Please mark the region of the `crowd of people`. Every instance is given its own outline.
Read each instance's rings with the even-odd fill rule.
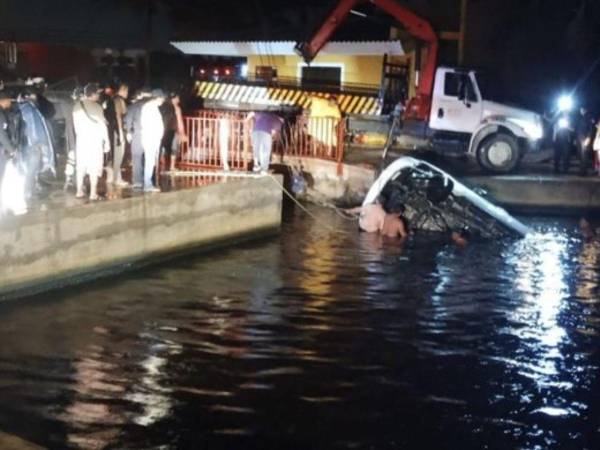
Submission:
[[[44,97],[37,87],[31,84],[14,91],[1,87],[0,92],[0,213],[11,212],[15,214],[21,214],[27,211],[27,202],[42,189],[41,180],[45,177],[54,178],[56,174],[55,152],[52,131],[48,121],[55,113],[53,105]]]
[[[180,143],[187,139],[184,127],[179,95],[175,93],[167,94],[161,89],[141,89],[129,100],[129,85],[122,83],[101,89],[99,85],[92,83],[74,95],[73,122],[76,145],[74,157],[69,159],[74,162],[74,167],[67,167],[67,185],[75,174],[76,196],[81,198],[87,195],[84,190],[85,176],[89,178],[89,199],[94,200],[99,199],[97,185],[105,170],[107,183],[122,187],[129,185],[122,174],[129,168],[124,167],[126,151],[129,147],[131,156],[132,188],[152,192],[159,192],[157,170],[161,156],[173,169]]]
[[[566,111],[560,113],[553,123],[553,168],[555,174],[565,174],[569,173],[573,156],[576,156],[579,161],[579,175],[586,175],[590,172],[600,174],[600,133],[598,133],[600,122],[596,123],[589,113],[586,107],[582,106],[574,112]]]
[[[56,182],[57,174],[55,145],[59,140],[54,126],[57,120],[64,120],[67,157],[65,172],[65,188],[75,187],[77,198],[99,199],[98,181],[105,176],[106,184],[122,187],[131,185],[123,174],[132,170],[132,188],[152,192],[159,191],[156,169],[160,158],[169,163],[172,170],[181,144],[186,138],[179,95],[175,93],[166,94],[162,89],[141,89],[131,98],[127,83],[102,86],[93,82],[80,89],[76,89],[69,101],[49,101],[44,94],[44,84],[26,82],[18,85],[0,86],[0,213],[24,214],[32,198],[46,191],[49,185]]]

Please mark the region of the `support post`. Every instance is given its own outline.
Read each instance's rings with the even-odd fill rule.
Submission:
[[[466,35],[467,15],[467,4],[468,0],[460,0],[460,23],[458,57],[458,62],[459,66],[463,66],[465,62],[465,39]]]

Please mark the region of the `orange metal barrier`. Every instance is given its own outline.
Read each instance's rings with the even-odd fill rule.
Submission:
[[[183,169],[218,169],[229,168],[233,170],[248,170],[252,155],[250,139],[250,125],[245,119],[247,114],[211,111],[202,111],[196,116],[184,118],[185,131],[189,141],[181,144],[180,155],[178,166]]]
[[[181,149],[177,166],[182,169],[221,169],[225,168],[224,157],[226,157],[228,169],[245,171],[249,170],[253,159],[251,141],[251,122],[246,120],[247,114],[243,113],[203,110],[196,116],[184,117],[185,130],[188,138],[187,142],[181,144]],[[342,163],[344,154],[345,120],[330,117],[309,118],[302,114],[290,121],[286,121],[279,136],[274,142],[273,153],[278,153],[284,156],[292,156],[316,158]]]
[[[345,120],[331,117],[308,118],[304,116],[299,116],[293,124],[286,124],[280,138],[276,143],[274,151],[285,156],[295,156],[316,158],[334,161],[342,163],[344,152]]]

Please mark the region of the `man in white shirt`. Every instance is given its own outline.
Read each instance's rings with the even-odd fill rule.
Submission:
[[[152,90],[152,99],[148,101],[142,106],[141,113],[141,138],[144,155],[144,191],[149,192],[160,192],[159,188],[153,185],[152,180],[158,160],[162,138],[164,134],[164,122],[159,108],[167,97],[161,89]],[[155,182],[158,184],[158,175]]]
[[[100,90],[98,84],[87,84],[84,90],[84,98],[75,102],[73,110],[73,121],[76,138],[76,170],[77,198],[84,198],[83,185],[85,176],[89,175],[90,189],[90,200],[98,200],[97,187],[98,181],[103,172],[104,154],[110,150],[107,126],[102,107],[98,102]]]

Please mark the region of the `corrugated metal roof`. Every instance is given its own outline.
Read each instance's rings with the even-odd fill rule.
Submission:
[[[194,55],[237,56],[262,55],[295,55],[294,48],[296,43],[292,41],[182,41],[170,43],[176,48],[185,54]],[[333,41],[326,44],[319,54],[326,55],[404,55],[402,44],[399,40],[389,40],[387,41]]]

